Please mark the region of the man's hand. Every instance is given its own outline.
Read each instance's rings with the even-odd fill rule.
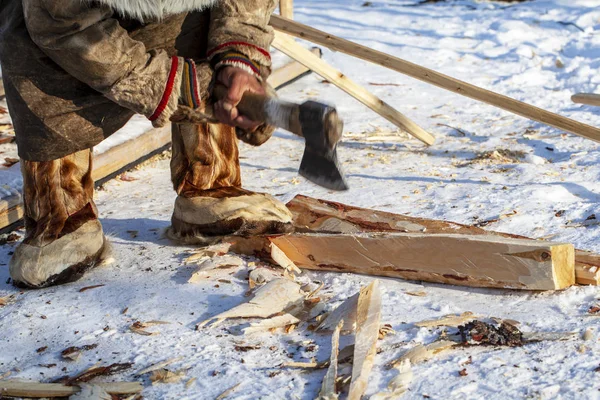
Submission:
[[[222,84],[228,88],[227,97],[218,101],[214,105],[214,114],[217,119],[225,124],[238,127],[251,132],[261,125],[261,122],[253,121],[239,113],[237,106],[241,100],[246,91],[261,94],[266,94],[261,84],[253,75],[242,69],[230,66],[226,66],[218,71],[217,82]]]

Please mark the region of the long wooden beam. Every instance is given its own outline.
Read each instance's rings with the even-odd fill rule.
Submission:
[[[421,218],[356,207],[334,202],[316,199],[299,195],[286,204],[292,213],[296,230],[302,232],[350,234],[362,232],[394,232],[444,234],[458,234],[475,236],[484,235],[492,235],[515,239],[531,239],[523,236],[485,230],[475,226],[460,224],[448,221]],[[576,283],[583,285],[600,285],[600,255],[581,250],[575,250],[575,265]]]
[[[399,58],[335,36],[277,15],[271,15],[270,24],[277,30],[327,47],[388,68],[461,95],[492,105],[513,113],[557,128],[595,141],[600,142],[600,129],[562,116],[534,106],[476,86]]]
[[[267,81],[276,90],[294,82],[299,79],[308,74],[312,71],[304,65],[295,60],[293,60],[274,71],[269,77]],[[309,51],[319,58],[323,55],[322,54],[321,48],[314,47]]]
[[[322,271],[348,272],[475,287],[485,287],[530,290],[555,290],[567,288],[575,284],[574,259],[574,247],[570,244],[545,242],[523,239],[512,239],[489,235],[432,234],[418,233],[364,233],[360,234],[293,234],[274,237],[268,239],[285,253],[288,258],[300,268]]]
[[[321,76],[394,124],[426,144],[430,145],[434,143],[435,139],[433,136],[407,117],[373,94],[363,87],[359,85],[321,59],[315,56],[302,46],[286,35],[276,32],[274,41],[272,46],[294,59],[303,64],[317,74]]]

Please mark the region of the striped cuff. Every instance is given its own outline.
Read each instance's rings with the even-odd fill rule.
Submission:
[[[196,66],[193,60],[189,59],[185,59],[183,68],[182,87],[180,98],[181,103],[194,109],[198,108],[200,105],[200,97],[197,79],[197,75]]]
[[[260,69],[259,65],[248,58],[242,54],[237,52],[226,52],[219,56],[217,61],[214,67],[215,71],[224,66],[232,66],[243,69],[258,78],[260,78]]]

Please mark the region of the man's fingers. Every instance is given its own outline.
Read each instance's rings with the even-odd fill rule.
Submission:
[[[234,121],[235,125],[243,129],[248,131],[252,131],[256,129],[261,124],[248,118],[242,115],[241,115],[234,119]]]

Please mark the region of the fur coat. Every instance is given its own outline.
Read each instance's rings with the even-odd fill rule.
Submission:
[[[199,65],[198,78],[201,98],[208,96],[206,89],[212,76],[209,62],[227,52],[233,52],[248,59],[258,75],[264,78],[270,73],[270,56],[268,51],[273,35],[268,22],[275,5],[272,0],[0,0],[0,60],[7,99],[15,129],[20,158],[35,161],[51,160],[94,146],[124,125],[134,113],[145,115],[158,126],[164,125],[177,107],[186,59],[192,59]]]

